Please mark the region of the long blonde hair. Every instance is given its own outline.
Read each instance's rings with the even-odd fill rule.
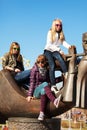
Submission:
[[[13,47],[14,45],[18,46],[19,50],[18,49],[17,61],[22,62],[22,60],[23,60],[21,55],[20,52],[20,47],[19,43],[15,42],[12,42],[10,47],[9,54],[10,55],[14,54],[13,53]]]
[[[59,39],[57,39],[61,41],[61,42],[65,40],[65,37],[63,32],[62,21],[59,19],[54,19],[52,25],[51,30],[50,28],[51,34],[51,41],[54,42],[56,37],[56,28],[55,27],[56,21],[60,22],[61,26],[61,29],[59,33],[58,31],[59,35]]]

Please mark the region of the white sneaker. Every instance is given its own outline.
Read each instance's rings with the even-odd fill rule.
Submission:
[[[54,106],[55,104],[56,108],[58,108],[60,100],[61,100],[61,95],[62,97],[61,93],[54,101]]]
[[[51,91],[55,93],[54,94],[58,93],[58,89],[57,89],[56,85],[52,85],[54,86],[51,86]]]
[[[44,113],[42,112],[41,111],[38,117],[38,120],[41,121],[43,121],[45,117]]]

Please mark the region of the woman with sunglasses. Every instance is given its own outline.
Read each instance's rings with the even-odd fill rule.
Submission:
[[[23,59],[22,55],[20,53],[20,45],[16,42],[12,42],[10,48],[9,52],[4,55],[2,59],[2,65],[3,69],[9,70],[14,77],[14,79],[18,82],[16,83],[24,85],[24,88],[25,86],[28,90],[29,82],[30,70],[24,70]]]
[[[71,48],[71,44],[70,46],[65,40],[64,34],[63,32],[62,21],[59,19],[54,19],[52,25],[51,29],[48,31],[47,37],[47,41],[44,51],[44,55],[45,53],[46,57],[48,60],[50,71],[49,69],[49,74],[51,82],[51,90],[55,92],[54,93],[56,92],[56,88],[55,75],[55,59],[58,60],[58,61],[60,65],[65,78],[67,78],[67,70],[68,72],[66,64],[63,58],[64,56],[64,52],[61,50],[60,45],[62,45],[68,49]]]
[[[26,98],[28,102],[32,101],[30,100],[36,98],[41,98],[41,102],[40,113],[38,119],[38,120],[42,120],[40,121],[44,120],[46,107],[47,101],[47,97],[51,100],[56,108],[58,107],[60,99],[61,99],[61,94],[56,98],[51,91],[50,87],[49,72],[48,74],[47,61],[46,56],[42,54],[43,55],[39,55],[36,61],[36,62],[31,70],[30,77],[30,85],[28,95],[28,97]]]

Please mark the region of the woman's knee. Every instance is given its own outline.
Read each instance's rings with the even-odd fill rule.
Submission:
[[[45,89],[43,87],[41,90],[41,95],[44,95],[45,93]]]
[[[46,86],[48,86],[48,83],[47,82],[43,82],[42,84],[43,88]]]

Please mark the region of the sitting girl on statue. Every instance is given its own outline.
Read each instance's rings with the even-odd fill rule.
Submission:
[[[52,101],[55,107],[58,108],[59,102],[61,98],[61,94],[56,98],[52,92],[51,91],[50,85],[49,70],[47,66],[47,60],[45,56],[46,55],[40,54],[42,55],[39,55],[34,65],[31,70],[30,75],[30,85],[28,93],[28,97],[26,98],[28,102],[32,101],[30,100],[36,98],[41,98],[40,115],[39,113],[38,120],[42,121],[43,119],[44,121],[45,115],[46,106],[47,102],[47,99],[51,99],[49,100]],[[63,79],[60,77],[55,79],[57,80],[55,81],[59,82],[61,81],[58,81]]]

